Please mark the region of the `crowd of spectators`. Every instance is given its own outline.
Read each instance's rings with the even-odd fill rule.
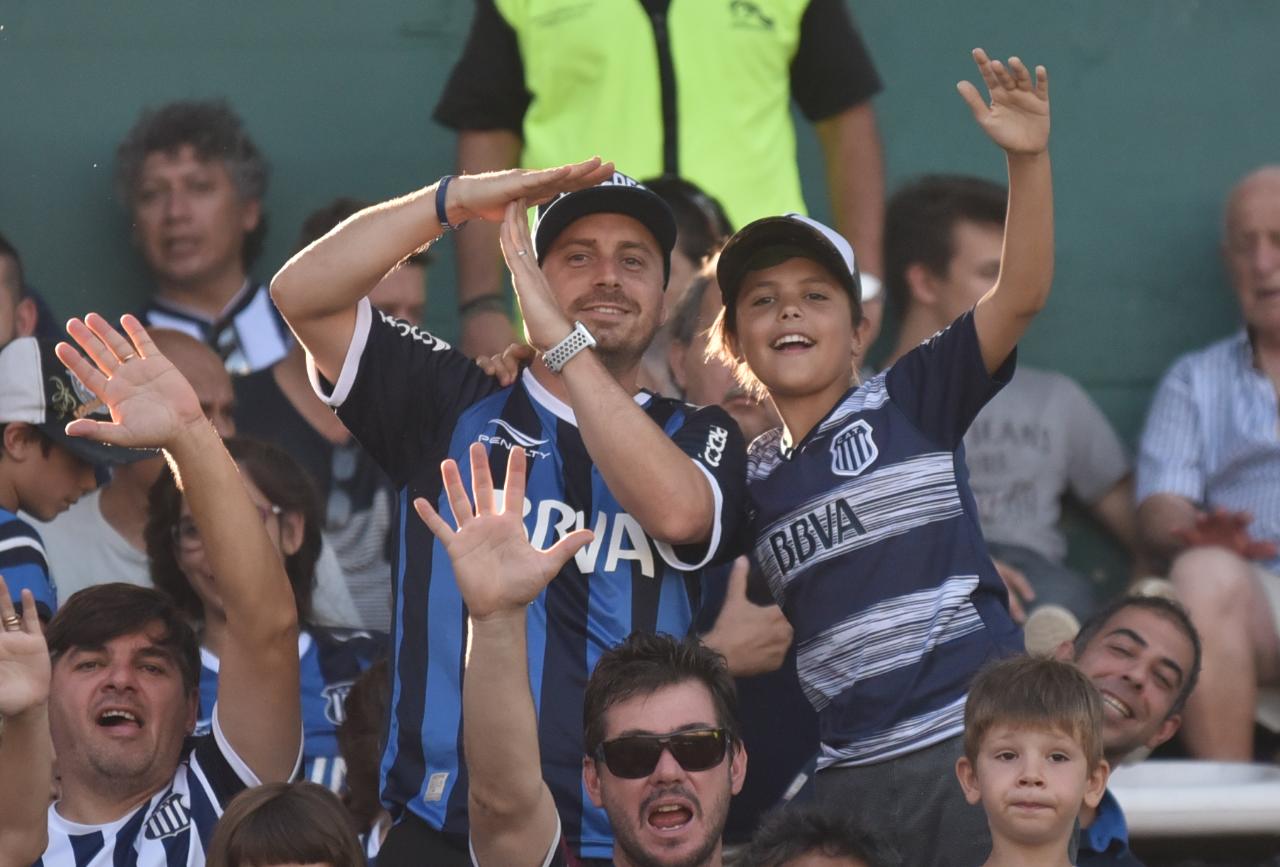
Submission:
[[[145,306],[116,325],[89,311],[59,327],[30,287],[19,251],[0,236],[0,838],[0,867],[355,865],[626,866],[1138,865],[1109,771],[1174,743],[1197,759],[1266,761],[1253,732],[1259,697],[1280,679],[1280,168],[1261,167],[1228,192],[1222,249],[1244,323],[1237,334],[1177,360],[1155,392],[1135,460],[1081,386],[1061,373],[1019,365],[1016,346],[1050,294],[1054,253],[1047,72],[973,52],[986,91],[962,81],[960,95],[1008,165],[1008,186],[950,173],[914,178],[885,199],[872,97],[881,85],[841,1],[729,5],[734,25],[722,42],[684,39],[724,13],[696,3],[618,2],[539,19],[521,3],[477,0],[472,34],[435,111],[458,135],[458,173],[380,204],[353,197],[313,203],[292,257],[269,282],[253,276],[266,226],[267,160],[227,101],[180,101],[145,110],[116,151],[116,188],[154,287]],[[1131,561],[1119,587],[1069,568],[1061,510],[1072,499],[1094,515]],[[459,247],[460,350],[428,331],[428,245],[451,232]],[[789,110],[793,100],[819,131],[836,225],[804,217]],[[868,358],[887,303],[897,330],[885,359]],[[699,145],[713,136],[739,145],[731,153]]]

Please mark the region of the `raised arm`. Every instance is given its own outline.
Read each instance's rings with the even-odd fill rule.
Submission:
[[[691,458],[644,412],[593,351],[577,353],[561,370],[583,441],[612,494],[654,539],[671,544],[701,543],[710,538],[716,517],[716,503],[711,481]],[[546,278],[536,260],[524,202],[512,202],[502,225],[502,248],[519,300],[531,346],[544,353],[572,332],[573,325],[557,303]]]
[[[1008,155],[1009,195],[1000,271],[993,288],[976,304],[975,323],[984,362],[989,372],[995,372],[1009,355],[1034,317],[1046,304],[1052,281],[1054,264],[1054,229],[1052,183],[1048,145],[1050,122],[1047,72],[1043,66],[1036,67],[1035,79],[1019,58],[1011,58],[1007,67],[998,60],[990,60],[982,49],[974,49],[973,56],[992,99],[988,106],[972,83],[964,81],[956,85],[981,127]]]
[[[64,342],[57,347],[59,357],[111,411],[112,423],[82,419],[68,424],[67,433],[123,446],[163,448],[200,532],[225,610],[230,639],[221,653],[217,721],[231,746],[262,782],[287,780],[296,768],[301,742],[296,606],[281,557],[269,539],[261,517],[246,490],[236,466],[210,423],[206,420],[191,386],[159,351],[136,318],[127,315],[122,321],[128,340],[96,314],[68,322],[68,333],[92,360],[92,364]]]
[[[496,503],[484,445],[471,444],[470,461],[476,506],[473,512],[456,463],[449,459],[442,466],[444,485],[457,527],[456,531],[421,497],[414,507],[445,548],[453,563],[456,580],[470,615],[470,639],[463,686],[464,745],[468,772],[471,843],[478,867],[535,867],[544,863],[555,840],[558,820],[552,796],[542,777],[537,720],[528,676],[526,609],[574,553],[593,538],[589,530],[572,531],[547,551],[537,551],[527,540],[522,520],[526,470],[525,453],[517,447],[510,454],[501,505]]]
[[[271,293],[277,306],[326,379],[337,380],[355,327],[357,304],[392,269],[408,256],[432,242],[444,231],[436,210],[437,183],[361,211],[290,259],[272,280]],[[598,159],[541,171],[516,170],[456,178],[446,190],[445,212],[449,223],[456,226],[473,219],[500,220],[509,201],[522,197],[541,201],[559,192],[597,183],[613,171]]]
[[[53,750],[49,730],[48,709],[51,669],[49,656],[31,590],[22,590],[22,616],[17,615],[4,580],[0,576],[0,718],[4,719],[0,737],[0,777],[5,781],[0,787],[0,867],[26,867],[39,859],[47,845],[47,812],[52,781]]]

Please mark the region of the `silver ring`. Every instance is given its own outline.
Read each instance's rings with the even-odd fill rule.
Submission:
[[[120,357],[119,362],[123,364],[135,359],[139,357],[134,353],[129,353],[124,356]]]
[[[527,255],[528,251],[524,250],[517,250],[517,255],[522,257]]]

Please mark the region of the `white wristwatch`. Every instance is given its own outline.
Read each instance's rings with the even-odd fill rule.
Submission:
[[[545,352],[543,357],[546,365],[553,373],[559,373],[571,358],[586,349],[596,346],[596,340],[580,321],[575,321],[573,330],[563,339],[553,347]]]

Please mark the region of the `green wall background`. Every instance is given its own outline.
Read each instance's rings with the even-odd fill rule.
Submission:
[[[862,0],[850,4],[887,86],[877,101],[891,184],[922,171],[959,171],[1003,178],[1003,161],[973,123],[952,84],[974,72],[967,53],[974,45],[1047,65],[1051,72],[1059,238],[1055,296],[1023,344],[1023,361],[1062,370],[1082,381],[1130,442],[1138,433],[1152,385],[1174,356],[1231,330],[1237,315],[1217,256],[1221,198],[1235,177],[1275,157],[1280,124],[1273,95],[1280,67],[1273,36],[1280,31],[1280,4],[1251,0],[1062,0],[1058,2]],[[339,193],[379,199],[430,182],[452,166],[452,137],[428,117],[468,29],[472,5],[466,0],[385,0],[361,4],[320,0],[105,2],[101,0],[0,0],[0,229],[22,250],[31,282],[47,294],[59,317],[95,308],[115,313],[140,301],[147,283],[129,241],[129,225],[112,192],[113,148],[143,107],[172,99],[225,95],[236,106],[274,166],[267,206],[272,228],[258,274],[265,279],[284,260],[304,214]],[[430,324],[447,337],[454,333],[452,248],[445,243],[432,274]],[[808,132],[801,135],[805,178],[816,214],[825,215],[818,148]]]

